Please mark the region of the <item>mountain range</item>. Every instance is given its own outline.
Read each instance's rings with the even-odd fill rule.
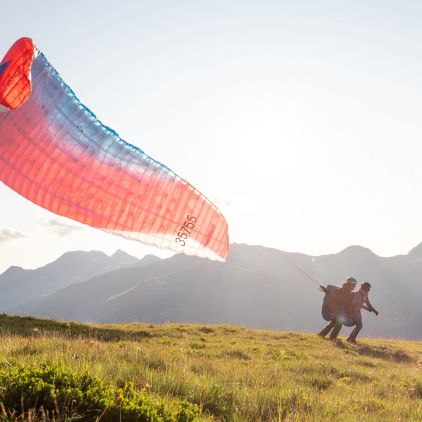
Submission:
[[[139,260],[120,251],[110,257],[100,252],[69,252],[54,262],[36,270],[26,270],[13,266],[0,276],[0,288],[8,294],[0,296],[0,311],[16,314],[40,316],[77,321],[124,322],[142,321],[158,323],[168,321],[245,325],[250,327],[302,331],[316,331],[325,323],[320,315],[323,293],[319,291],[318,284],[341,284],[346,277],[353,276],[360,282],[370,281],[373,287],[370,296],[371,301],[381,314],[365,313],[363,335],[372,336],[422,339],[422,243],[407,254],[391,257],[380,257],[362,246],[351,246],[336,254],[317,256],[286,252],[266,247],[233,243],[228,261],[223,263],[182,255],[161,259],[151,255]]]
[[[81,251],[67,252],[58,259],[40,268],[32,270],[26,270],[17,266],[13,266],[0,275],[0,311],[25,303],[33,299],[48,295],[75,283],[79,283],[87,280],[93,277],[121,268],[146,265],[160,258],[150,256],[146,256],[142,261],[119,250],[110,257],[104,253],[99,251],[87,252]]]

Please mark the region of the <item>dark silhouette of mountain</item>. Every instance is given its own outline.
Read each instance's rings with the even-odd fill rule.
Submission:
[[[142,267],[136,266],[116,270],[94,277],[87,281],[71,285],[50,295],[14,308],[13,313],[26,314],[81,321],[118,322],[144,321],[149,322],[179,321],[224,324],[236,324],[262,328],[313,331],[318,329],[325,323],[319,314],[323,295],[316,284],[340,284],[349,276],[355,276],[359,282],[370,281],[373,286],[370,296],[372,303],[380,312],[380,317],[364,312],[364,335],[388,337],[422,338],[421,326],[422,296],[422,254],[412,252],[407,255],[391,257],[379,257],[367,248],[352,246],[336,254],[315,257],[298,253],[289,253],[267,247],[234,244],[226,264],[182,255],[162,260],[153,259]]]
[[[103,253],[98,251],[88,252],[77,251],[66,253],[53,262],[43,267],[33,270],[26,270],[22,268],[13,266],[0,275],[0,311],[4,311],[10,308],[42,296],[48,295],[56,291],[75,283],[83,282],[95,276],[129,265],[141,265],[141,261],[121,251],[118,251],[110,257]]]

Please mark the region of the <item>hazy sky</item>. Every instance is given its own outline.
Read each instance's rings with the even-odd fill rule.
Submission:
[[[422,144],[421,140],[422,58],[422,3],[417,1],[211,1],[35,1],[4,2],[1,7],[0,56],[21,36],[30,36],[80,98],[104,123],[188,180],[219,206],[228,219],[231,241],[254,244],[313,254],[335,253],[349,245],[361,244],[381,255],[403,254],[422,241]],[[101,249],[110,254],[118,247],[138,256],[163,252],[81,226],[42,210],[0,184],[0,272],[13,263],[28,267],[43,265],[69,249]]]

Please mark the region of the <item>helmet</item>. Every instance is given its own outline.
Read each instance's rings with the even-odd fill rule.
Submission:
[[[345,282],[347,283],[356,285],[357,283],[356,279],[353,277],[348,277]]]

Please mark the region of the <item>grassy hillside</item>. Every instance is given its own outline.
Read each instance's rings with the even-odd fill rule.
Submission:
[[[238,327],[177,324],[83,325],[27,318],[9,317],[3,315],[0,319],[1,338],[0,343],[0,392],[2,420],[18,420],[16,415],[26,412],[26,419],[41,420],[48,413],[58,420],[72,420],[72,416],[85,415],[85,420],[136,420],[308,421],[422,421],[422,343],[396,340],[362,339],[356,347],[342,341],[335,343],[307,334],[252,330]],[[13,417],[10,408],[14,406],[16,413]]]

